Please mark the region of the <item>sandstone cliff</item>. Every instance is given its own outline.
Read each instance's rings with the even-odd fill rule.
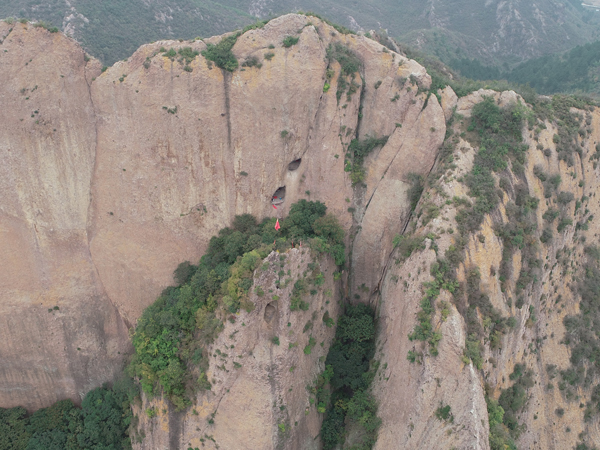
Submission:
[[[181,260],[197,261],[211,236],[240,213],[283,218],[293,202],[305,198],[323,201],[348,232],[349,268],[338,283],[329,277],[309,313],[289,313],[289,287],[275,300],[271,295],[251,297],[257,308],[233,317],[212,347],[208,372],[212,390],[198,393],[190,410],[178,413],[160,397],[135,406],[137,448],[318,448],[321,417],[306,388],[320,372],[334,333],[321,319],[325,309],[336,319],[342,299],[369,302],[378,308],[378,370],[373,387],[382,421],[376,448],[491,448],[488,405],[517,383],[515,371],[526,370],[525,403],[516,409],[517,443],[522,448],[556,449],[573,447],[577,442],[600,443],[595,406],[593,359],[579,366],[591,381],[566,383],[573,349],[565,345],[564,317],[580,313],[576,284],[585,277],[586,247],[597,244],[599,172],[600,113],[582,103],[528,106],[515,92],[478,91],[459,100],[450,87],[430,94],[431,79],[423,67],[363,36],[345,35],[317,18],[290,14],[239,35],[232,51],[243,65],[230,74],[196,54],[187,62],[178,50],[202,51],[221,40],[163,41],[143,46],[130,58],[104,71],[70,39],[30,25],[0,23],[0,69],[2,184],[4,195],[0,201],[1,294],[0,407],[23,405],[33,410],[65,397],[76,398],[117,374],[129,349],[128,330],[171,279],[173,270]],[[483,147],[470,122],[471,111],[487,97],[502,108],[518,108],[524,147],[518,158],[493,173],[492,195],[499,200],[474,229],[465,229],[463,211],[474,203],[468,178]],[[408,340],[421,317],[422,301],[444,258],[453,260],[454,279],[441,281],[430,322],[434,335],[429,341]],[[357,180],[345,156],[353,139],[364,142],[370,138],[389,138],[365,157],[363,180]],[[308,250],[293,249],[283,255],[271,254],[265,262],[273,265],[284,255],[293,277],[300,277],[312,261]],[[326,50],[339,43],[358,57],[362,66],[353,79]],[[410,211],[411,174],[422,175],[427,183],[416,210]],[[523,204],[528,226],[507,238]],[[268,289],[275,273],[256,271],[254,283]],[[310,320],[316,345],[309,355],[299,351],[311,341],[304,329]],[[285,186],[285,200],[276,210],[271,206],[272,195]],[[334,272],[332,261],[318,260],[325,275]],[[287,35],[299,38],[295,45],[281,46]],[[353,445],[351,429],[345,447]],[[439,413],[447,405],[452,415]]]
[[[0,154],[1,161],[0,178],[2,197],[0,201],[0,251],[2,255],[0,317],[1,361],[0,403],[6,408],[20,404],[32,410],[66,397],[77,399],[90,389],[113,377],[120,369],[122,358],[129,350],[127,325],[106,292],[90,252],[90,216],[91,190],[97,151],[96,118],[89,87],[90,78],[83,50],[73,41],[61,35],[28,25],[0,23],[0,96],[2,100]]]
[[[445,131],[443,111],[434,96],[424,106],[430,79],[421,66],[365,37],[341,34],[317,18],[291,14],[271,21],[264,28],[248,31],[238,38],[233,51],[241,63],[255,56],[262,65],[225,72],[198,55],[188,66],[158,50],[190,47],[197,52],[206,49],[204,41],[165,41],[143,46],[130,58],[102,72],[97,61],[88,58],[72,39],[29,24],[0,24],[0,65],[3,135],[2,143],[4,196],[1,205],[3,237],[2,288],[2,338],[11,344],[2,348],[1,405],[24,405],[33,410],[66,396],[76,399],[92,386],[111,379],[128,347],[127,328],[172,280],[172,270],[183,260],[198,260],[211,236],[237,214],[249,212],[259,217],[285,214],[290,204],[303,197],[323,201],[347,229],[357,230],[352,251],[351,284],[375,290],[391,248],[392,237],[402,230],[407,211],[405,174],[430,170]],[[353,188],[348,172],[344,172],[346,148],[353,138],[389,136],[388,143],[369,157],[366,187]],[[361,59],[363,84],[357,74],[353,94],[344,90],[338,102],[336,92],[341,70],[339,62],[325,58],[330,43],[342,43]],[[269,204],[273,193],[285,185],[285,203],[276,210]],[[288,35],[300,38],[297,44],[285,49],[280,43]],[[290,162],[302,159],[298,170],[287,170]]]
[[[424,250],[416,250],[405,262],[397,250],[389,260],[379,300],[381,360],[384,365],[373,387],[380,401],[379,412],[383,422],[376,448],[490,448],[486,395],[495,400],[514,384],[516,364],[531,370],[525,404],[517,413],[520,435],[517,441],[518,448],[555,449],[574,448],[578,443],[597,444],[600,440],[593,412],[584,421],[584,408],[596,408],[590,385],[593,379],[593,366],[582,364],[573,367],[592,379],[568,381],[572,352],[566,344],[563,319],[580,312],[580,295],[576,286],[585,278],[586,247],[598,243],[598,225],[593,219],[600,209],[594,194],[599,190],[600,174],[597,168],[598,112],[592,108],[567,108],[559,120],[534,114],[522,130],[526,151],[523,174],[514,169],[498,176],[498,181],[508,174],[511,186],[502,195],[499,209],[485,217],[480,229],[459,244],[457,216],[461,206],[454,199],[463,198],[470,192],[465,184],[478,148],[467,141],[473,135],[465,134],[473,106],[488,96],[504,107],[525,102],[512,92],[499,93],[481,90],[458,100],[447,91],[442,95],[445,105],[457,111],[444,147],[453,150],[436,163],[435,178],[429,178],[430,188],[425,190],[411,228],[416,236],[426,236]],[[458,245],[464,246],[464,259],[458,266],[458,280],[468,287],[468,274],[475,270],[480,274],[477,285],[501,316],[514,317],[513,328],[493,343],[492,335],[483,341],[482,370],[474,370],[474,364],[465,359],[468,325],[461,299],[442,290],[436,302],[437,311],[431,323],[441,336],[438,356],[431,356],[423,343],[406,339],[417,325],[417,316],[433,264]],[[510,225],[511,213],[518,190],[539,202],[533,218],[536,230],[523,247],[512,255],[503,270],[507,242],[502,237],[502,228]],[[572,117],[578,148],[571,160],[565,156],[564,119]],[[560,191],[573,193],[576,200],[563,202],[548,190],[549,174],[560,175]],[[539,271],[529,268],[534,279],[523,287],[524,268],[533,252],[539,259]],[[559,210],[567,225],[556,234],[556,225],[545,213]],[[453,421],[440,420],[435,413],[441,405],[451,405]],[[410,363],[405,356],[412,350],[422,357],[421,363]],[[536,239],[551,228],[555,230],[550,240]],[[477,320],[486,319],[480,305]]]

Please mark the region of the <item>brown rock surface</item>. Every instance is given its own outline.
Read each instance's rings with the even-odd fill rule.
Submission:
[[[241,63],[255,55],[263,67],[244,67],[232,73],[222,71],[198,55],[184,71],[184,64],[157,51],[162,48],[205,50],[204,41],[165,41],[143,46],[131,57],[100,73],[98,61],[88,59],[74,41],[30,24],[0,24],[0,95],[3,100],[1,143],[3,197],[0,204],[0,245],[5,256],[0,266],[0,307],[1,337],[11,342],[1,350],[0,405],[38,408],[66,396],[77,400],[86,390],[112,378],[121,365],[121,355],[128,347],[127,328],[172,280],[173,269],[183,260],[197,261],[210,237],[239,213],[284,217],[290,205],[303,197],[324,202],[346,229],[364,227],[353,247],[352,285],[376,288],[395,234],[402,231],[407,214],[405,176],[409,171],[428,172],[444,134],[444,113],[433,96],[424,110],[425,94],[417,95],[417,86],[428,87],[430,80],[423,67],[362,36],[343,35],[316,18],[290,14],[270,21],[264,28],[249,31],[239,37],[233,51]],[[344,166],[345,147],[356,137],[391,135],[388,144],[368,158],[366,187],[353,187]],[[330,43],[341,43],[353,51],[363,63],[356,93],[335,98],[341,67],[335,60],[329,64],[325,54]],[[269,203],[274,191],[285,185],[285,203],[275,211]],[[280,43],[287,35],[298,35],[299,43],[286,49]],[[334,71],[329,92],[324,92],[328,65]],[[302,158],[298,170],[288,171],[289,162]],[[48,313],[56,304],[61,310]]]
[[[446,291],[442,291],[436,302],[446,301],[449,305],[449,316],[443,321],[439,305],[433,321],[433,329],[440,332],[442,337],[438,349],[440,355],[428,358],[426,349],[420,341],[409,341],[408,337],[417,323],[416,317],[424,294],[423,283],[432,281],[430,266],[453,244],[450,235],[444,233],[435,243],[438,248],[433,252],[432,240],[426,239],[427,250],[416,252],[400,265],[394,262],[399,255],[392,253],[383,279],[379,305],[379,357],[382,365],[374,383],[373,390],[379,402],[378,414],[383,419],[375,449],[401,448],[405,449],[444,448],[489,449],[488,436],[488,419],[481,374],[473,366],[462,361],[466,336],[466,329],[463,318],[452,303],[452,296]],[[417,229],[416,234],[424,235],[440,226],[456,226],[454,219],[455,210],[449,207],[443,217],[434,218],[428,226]],[[473,159],[472,152],[455,157],[457,168],[455,178],[471,170]],[[461,185],[453,179],[442,178],[441,185],[447,196],[461,195]],[[434,414],[441,405],[450,405],[453,421],[446,422],[438,419]],[[406,359],[409,351],[424,354],[422,364],[411,363]]]
[[[517,441],[518,448],[553,449],[573,448],[584,439],[588,446],[600,444],[600,435],[594,421],[584,422],[582,405],[590,403],[591,389],[578,387],[576,400],[569,401],[562,388],[560,371],[570,367],[570,350],[562,341],[565,333],[564,317],[578,313],[579,299],[574,290],[580,264],[585,261],[584,246],[597,245],[598,223],[594,220],[577,232],[573,224],[558,234],[554,223],[554,239],[547,244],[539,244],[539,258],[543,263],[536,283],[517,295],[516,285],[522,265],[522,252],[516,251],[512,259],[513,270],[503,291],[498,274],[504,246],[495,229],[508,221],[505,210],[511,200],[506,193],[497,212],[485,218],[480,230],[468,236],[464,262],[459,265],[458,280],[465,281],[467,271],[477,268],[481,276],[480,287],[503,317],[513,317],[516,322],[515,329],[503,335],[498,347],[492,349],[489,342],[485,341],[482,370],[476,370],[471,363],[465,365],[462,355],[466,337],[466,327],[461,316],[452,305],[446,322],[440,319],[441,301],[450,301],[450,295],[443,290],[437,300],[433,328],[442,334],[438,357],[427,356],[427,347],[418,341],[410,342],[407,337],[414,329],[420,301],[424,294],[422,283],[431,280],[430,267],[455,241],[456,220],[456,209],[445,200],[469,194],[464,183],[458,181],[471,167],[476,148],[458,137],[452,168],[435,181],[437,188],[424,192],[419,209],[431,204],[439,208],[439,216],[427,223],[417,219],[411,227],[417,235],[436,235],[437,255],[430,249],[415,252],[406,262],[394,263],[399,254],[393,252],[386,268],[379,300],[380,328],[378,356],[384,369],[375,379],[373,390],[379,401],[379,415],[383,421],[376,448],[489,448],[487,414],[484,393],[497,400],[501,392],[515,383],[509,378],[518,362],[532,370],[532,386],[527,389],[527,402],[516,418],[523,429]],[[545,198],[543,183],[533,172],[536,164],[547,174],[561,176],[560,190],[573,193],[582,205],[578,210],[575,200],[562,208],[566,216],[581,221],[600,212],[600,202],[594,197],[600,188],[600,170],[594,159],[595,146],[600,140],[599,128],[600,114],[596,111],[571,110],[582,117],[578,140],[583,152],[574,155],[573,165],[559,159],[553,137],[560,132],[552,122],[547,121],[537,129],[523,129],[524,141],[528,146],[524,175],[518,178],[509,172],[511,183],[524,183],[529,195],[539,200],[537,211],[539,232],[549,225],[542,217],[546,210],[557,205]],[[501,107],[524,101],[513,92],[479,91],[458,100],[458,111],[465,117],[471,116],[471,108],[487,95],[492,96]],[[450,404],[453,417],[452,424],[435,418],[436,407]],[[424,353],[422,365],[412,364],[405,358],[410,350]],[[454,127],[459,133],[465,130],[466,121]],[[518,309],[514,301],[520,296],[525,304]],[[548,372],[548,365],[555,365],[557,373]],[[558,257],[564,249],[572,258]],[[557,414],[558,409],[564,409],[564,416]]]
[[[321,369],[334,332],[321,322],[325,308],[337,318],[339,299],[357,295],[377,305],[380,319],[377,359],[382,363],[373,386],[382,423],[376,448],[489,448],[485,394],[497,399],[518,362],[534,370],[534,382],[519,421],[527,426],[517,443],[524,448],[571,449],[582,431],[590,443],[600,443],[598,428],[584,423],[578,403],[568,402],[558,389],[548,390],[547,363],[566,370],[570,351],[562,344],[564,316],[578,312],[577,298],[569,287],[575,283],[585,244],[597,242],[599,221],[592,221],[576,233],[576,221],[600,213],[600,170],[592,155],[600,139],[600,112],[572,111],[590,118],[577,139],[582,153],[574,152],[572,167],[558,158],[553,137],[558,131],[549,120],[523,132],[529,148],[521,181],[538,203],[538,224],[547,208],[543,183],[532,173],[535,165],[562,177],[561,188],[585,203],[578,211],[574,200],[563,209],[575,221],[540,250],[540,282],[523,294],[524,307],[516,308],[516,276],[510,278],[502,292],[498,272],[504,246],[494,227],[507,221],[508,196],[476,233],[467,237],[465,259],[458,269],[458,281],[464,281],[468,270],[479,267],[481,288],[504,317],[513,316],[517,324],[494,350],[485,342],[482,371],[463,359],[467,326],[452,304],[444,321],[439,311],[432,322],[442,337],[436,358],[425,355],[421,366],[407,362],[408,350],[423,351],[421,343],[407,339],[415,324],[424,282],[431,281],[430,265],[456,241],[456,207],[447,200],[469,194],[461,177],[470,170],[477,149],[466,141],[468,118],[474,105],[491,95],[502,106],[522,101],[515,92],[478,91],[459,100],[449,87],[440,92],[441,102],[423,92],[432,82],[423,67],[363,36],[343,35],[314,17],[288,14],[240,36],[233,51],[241,63],[255,56],[262,66],[223,72],[198,55],[188,66],[166,57],[158,49],[207,48],[204,41],[165,41],[143,46],[133,56],[101,73],[99,62],[88,58],[74,41],[30,24],[0,24],[0,190],[0,340],[0,407],[23,405],[32,410],[69,396],[76,400],[120,371],[129,346],[128,329],[164,287],[172,283],[172,270],[183,260],[197,261],[211,236],[240,213],[284,217],[292,203],[303,198],[323,201],[349,232],[349,270],[346,284],[332,283],[333,262],[320,260],[328,279],[307,313],[289,311],[290,285],[279,293],[280,299],[252,296],[257,309],[237,315],[214,344],[209,374],[214,389],[197,395],[193,412],[177,413],[162,399],[146,400],[135,410],[141,420],[137,430],[147,436],[138,448],[200,447],[200,436],[210,435],[221,448],[317,448],[321,416],[310,403],[306,387]],[[451,166],[423,196],[419,209],[429,205],[440,213],[427,224],[418,212],[409,230],[439,236],[401,263],[392,247],[393,236],[404,232],[409,219],[408,174],[427,174],[432,168],[454,106],[463,119],[453,125],[458,136]],[[342,66],[325,58],[329,43],[343,43],[364,62],[356,93],[335,98]],[[343,159],[352,138],[390,137],[365,159],[365,182],[353,187]],[[297,249],[285,254],[297,278],[310,260]],[[310,318],[317,345],[309,356],[302,352],[311,334],[301,332]],[[434,414],[440,405],[451,405],[454,423],[440,421]],[[285,202],[275,211],[270,202],[273,192],[285,185]],[[519,250],[512,257],[512,272],[518,274],[525,263]],[[272,285],[272,272],[256,273],[256,284]],[[299,42],[287,49],[280,44],[286,35],[299,36]],[[150,420],[142,410],[157,407],[158,416]],[[556,258],[567,247],[573,261]],[[288,163],[302,158],[298,168],[289,171]],[[566,410],[563,419],[553,413],[559,406]],[[450,294],[443,290],[438,299],[450,302]],[[562,298],[559,308],[546,300]],[[588,393],[581,391],[581,402],[589,402]],[[508,172],[511,184],[520,181]],[[279,347],[269,340],[278,335]],[[214,425],[206,420],[215,412]]]
[[[4,407],[22,405],[30,409],[46,406],[65,397],[77,398],[92,388],[113,377],[121,368],[123,355],[130,349],[125,323],[105,292],[89,251],[88,240],[90,189],[96,149],[95,117],[88,84],[83,50],[73,41],[58,33],[52,34],[43,29],[17,23],[11,26],[0,21],[0,73],[1,123],[0,158],[0,253],[2,257],[0,273],[0,373],[0,405]]]

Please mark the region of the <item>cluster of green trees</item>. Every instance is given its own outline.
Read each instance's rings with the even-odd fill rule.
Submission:
[[[367,305],[359,304],[354,306],[348,305],[345,312],[339,319],[334,341],[325,360],[326,369],[317,381],[316,392],[319,411],[326,414],[320,431],[324,449],[329,450],[344,442],[349,431],[358,431],[359,439],[352,443],[352,448],[358,450],[370,449],[376,441],[378,429],[381,421],[377,416],[377,405],[369,389],[378,365],[370,363],[375,353],[375,322],[373,309]]]
[[[495,400],[489,397],[486,397],[489,423],[489,441],[491,450],[518,450],[512,438],[508,429],[504,423],[505,410]]]
[[[214,339],[223,327],[223,319],[242,308],[252,309],[253,305],[248,299],[253,282],[253,273],[270,251],[287,249],[294,242],[304,241],[316,254],[329,253],[340,267],[345,264],[344,232],[335,217],[326,214],[326,206],[322,203],[302,200],[290,207],[290,215],[281,222],[280,231],[274,230],[275,219],[266,219],[260,223],[250,214],[236,216],[231,227],[225,228],[210,240],[208,249],[197,266],[186,262],[179,265],[174,274],[177,285],[166,288],[156,301],[144,311],[137,325],[133,339],[135,353],[127,373],[139,379],[143,390],[150,395],[163,392],[179,409],[189,405],[189,394],[196,389],[210,389],[211,385],[206,376],[207,358],[203,351],[204,347]],[[130,404],[140,392],[132,378],[125,378],[111,387],[98,388],[88,393],[79,409],[68,399],[28,415],[24,408],[0,409],[0,448],[15,450],[116,450],[132,448],[128,431],[132,418]]]
[[[220,230],[219,234],[211,239],[207,250],[197,266],[188,262],[181,264],[174,273],[178,285],[165,289],[158,299],[145,310],[138,322],[133,339],[135,353],[129,369],[131,375],[140,379],[143,390],[149,395],[162,392],[179,408],[184,408],[189,402],[189,395],[196,389],[210,389],[210,384],[205,375],[207,360],[202,351],[218,334],[222,328],[223,318],[243,308],[251,311],[253,304],[248,300],[253,281],[253,272],[273,249],[283,250],[290,247],[292,242],[302,240],[308,243],[314,252],[331,254],[337,265],[345,265],[344,232],[334,216],[326,215],[326,206],[322,203],[302,200],[291,206],[289,216],[281,222],[280,231],[274,230],[275,219],[266,219],[259,223],[249,214],[236,216],[231,227]]]
[[[518,450],[514,442],[526,428],[526,426],[518,423],[517,416],[527,404],[528,399],[527,390],[534,386],[533,371],[525,366],[525,364],[516,364],[509,378],[514,383],[509,387],[502,390],[498,402],[489,397],[486,398],[489,420],[490,437],[489,438],[490,446],[492,450]]]
[[[241,33],[239,32],[223,38],[217,45],[208,43],[206,50],[202,51],[202,55],[209,61],[214,62],[218,67],[227,71],[232,72],[237,69],[239,64],[237,59],[233,53],[232,49]]]
[[[526,427],[518,423],[517,415],[526,405],[528,398],[526,390],[534,386],[533,371],[529,369],[523,364],[516,364],[509,378],[514,383],[506,389],[502,390],[498,403],[504,409],[504,416],[502,421],[509,431],[511,436],[516,440]]]
[[[113,388],[103,387],[92,390],[85,397],[80,408],[76,407],[71,400],[60,401],[49,407],[38,410],[29,416],[23,407],[7,409],[0,408],[0,449],[12,450],[119,450],[132,449],[128,431],[132,416],[130,404],[140,392],[131,379],[125,379],[116,383]]]

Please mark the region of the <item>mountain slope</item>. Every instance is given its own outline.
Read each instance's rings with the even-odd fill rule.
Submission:
[[[314,16],[290,14],[244,32],[201,40],[152,42],[106,70],[68,37],[32,24],[0,22],[0,131],[1,135],[0,262],[0,407],[23,404],[31,410],[65,397],[75,400],[121,371],[135,322],[135,373],[145,392],[133,405],[132,435],[136,449],[181,448],[288,449],[319,448],[323,422],[334,435],[328,447],[352,448],[362,441],[375,449],[472,448],[588,448],[600,444],[600,250],[598,246],[600,203],[600,113],[595,105],[565,96],[523,99],[512,91],[455,91],[438,83],[419,64],[366,37],[343,33]],[[291,203],[322,200],[335,220],[316,219],[310,210],[296,217]],[[377,312],[353,317],[351,328],[335,321],[352,304],[370,304]],[[349,251],[329,258],[331,235]],[[181,260],[197,261],[204,255],[194,274]],[[246,214],[268,219],[257,228]],[[345,350],[361,356],[357,365]],[[282,223],[282,235],[274,226],[277,217]],[[179,287],[172,287],[174,267]]]
[[[380,44],[363,36],[343,35],[313,17],[289,15],[237,37],[233,51],[241,64],[232,74],[197,54],[220,40],[155,43],[143,46],[126,62],[120,61],[103,73],[99,61],[86,58],[82,49],[64,35],[27,24],[0,22],[0,87],[6,107],[2,113],[3,180],[7,192],[0,206],[3,237],[0,242],[7,266],[3,271],[0,320],[10,325],[0,328],[0,336],[12,344],[1,348],[3,364],[0,399],[3,405],[37,408],[64,397],[77,399],[78,393],[111,378],[129,346],[126,329],[172,280],[173,269],[183,260],[198,261],[212,236],[238,214],[251,213],[259,217],[283,217],[292,202],[308,197],[324,202],[347,230],[355,226],[353,283],[373,285],[378,280],[395,233],[402,228],[398,217],[406,216],[407,171],[422,173],[430,169],[444,134],[444,116],[435,96],[426,103],[415,84],[425,87],[431,82],[423,67],[399,55],[392,55]],[[351,140],[391,136],[381,152],[381,165],[371,174],[345,160]],[[329,44],[345,46],[362,62],[343,67],[334,56],[327,58]],[[271,196],[285,186],[285,203],[273,210]],[[353,205],[354,186],[364,179],[369,186],[368,193],[360,191]],[[297,43],[287,48],[282,44],[285,36],[298,36]],[[105,361],[105,370],[90,371],[99,360]],[[290,171],[289,164],[300,159],[301,167]],[[367,83],[364,87],[355,71],[360,69]],[[40,376],[38,370],[50,370],[53,377]],[[420,155],[406,165],[406,154]],[[16,273],[27,273],[27,283]]]
[[[105,64],[110,65],[119,60],[129,57],[137,48],[145,43],[161,39],[169,39],[203,37],[220,34],[252,22],[256,20],[248,13],[225,4],[208,0],[110,0],[106,1],[84,0],[54,0],[50,2],[29,2],[27,6],[17,0],[0,0],[0,17],[24,17],[29,19],[46,21],[60,28],[77,39],[89,53],[98,58]]]
[[[484,3],[478,0],[403,0],[396,2],[389,0],[370,0],[350,2],[338,0],[256,0],[249,2],[237,0],[186,0],[182,1],[164,0],[142,1],[107,0],[100,2],[89,0],[54,0],[50,2],[33,1],[26,6],[15,0],[1,0],[0,5],[0,17],[16,16],[48,21],[74,35],[90,53],[109,64],[128,56],[142,43],[158,39],[189,38],[218,34],[253,21],[253,17],[266,18],[298,10],[314,11],[336,22],[355,30],[386,29],[390,35],[438,56],[445,62],[454,57],[478,58],[488,64],[508,63],[512,65],[533,57],[568,49],[599,37],[594,13],[583,8],[577,2],[569,0],[538,0],[534,2],[490,0]]]
[[[480,61],[466,58],[450,60],[450,66],[461,74],[475,80],[497,80],[502,79],[525,86],[529,85],[541,94],[550,95],[558,92],[596,95],[600,94],[600,42],[595,42],[576,47],[564,53],[547,55],[521,63],[509,71],[502,71],[496,67],[483,65]]]
[[[369,0],[351,3],[334,0],[319,2],[307,0],[301,2],[264,0],[254,2],[250,10],[262,17],[295,8],[313,10],[354,29],[386,29],[390,35],[442,58],[446,56],[445,48],[450,47],[452,53],[466,55],[494,63],[506,62],[510,64],[543,54],[560,51],[591,40],[599,34],[593,23],[594,14],[584,10],[578,3],[565,0],[539,0],[531,2],[493,0],[484,2],[476,0],[430,0],[426,2],[415,0],[404,0],[400,2]]]

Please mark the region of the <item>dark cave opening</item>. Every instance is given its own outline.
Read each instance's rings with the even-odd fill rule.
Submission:
[[[274,205],[282,204],[285,201],[286,187],[284,186],[278,188],[275,192],[272,197],[271,203]]]

